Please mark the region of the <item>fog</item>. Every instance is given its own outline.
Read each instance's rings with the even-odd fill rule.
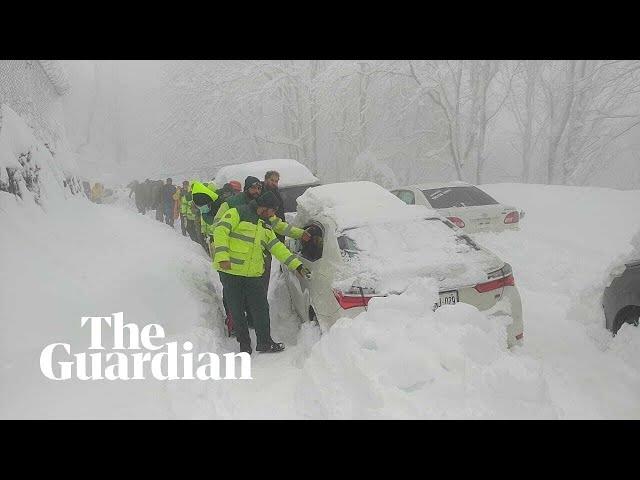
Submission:
[[[604,186],[626,189],[635,188],[640,178],[640,62],[595,60],[545,61],[304,60],[262,61],[65,61],[73,89],[63,98],[67,136],[78,155],[82,175],[123,184],[135,178],[212,178],[221,165],[271,158],[295,158],[310,167],[324,182],[370,178],[386,187],[425,181],[459,179],[475,183],[512,182]]]

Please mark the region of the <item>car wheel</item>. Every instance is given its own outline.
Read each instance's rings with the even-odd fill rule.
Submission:
[[[627,323],[637,327],[639,325],[640,311],[640,307],[636,306],[629,306],[622,309],[616,316],[614,321],[613,332],[614,336],[622,326],[623,324]]]

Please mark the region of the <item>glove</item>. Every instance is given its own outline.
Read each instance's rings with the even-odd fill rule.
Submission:
[[[304,242],[306,242],[310,240],[312,236],[308,230],[304,230],[304,231],[301,238]]]
[[[299,265],[296,269],[300,276],[307,279],[308,280],[310,280],[312,275],[311,271],[303,265]]]

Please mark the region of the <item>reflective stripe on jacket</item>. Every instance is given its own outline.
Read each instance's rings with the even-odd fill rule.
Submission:
[[[300,239],[304,233],[303,229],[290,225],[275,215],[269,218],[269,221],[275,233],[279,235],[291,237],[295,239]],[[242,205],[246,205],[248,201],[246,194],[242,192],[235,195],[221,205],[215,217],[216,224],[224,214],[227,211],[231,208],[236,208]]]
[[[235,275],[250,277],[260,277],[264,271],[264,250],[268,251],[290,270],[295,270],[302,262],[289,251],[285,245],[279,241],[272,229],[257,214],[250,205],[244,205],[237,208],[231,208],[216,225],[214,231],[214,242],[213,265],[216,270]],[[221,269],[219,263],[223,261],[231,261],[231,270]]]

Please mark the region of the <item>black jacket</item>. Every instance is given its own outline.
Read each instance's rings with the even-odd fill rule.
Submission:
[[[277,217],[284,221],[285,221],[285,217],[284,206],[283,200],[281,196],[278,188],[273,189],[269,189],[265,187],[265,191],[270,191],[274,194],[278,201],[278,205],[279,205],[275,213]]]

